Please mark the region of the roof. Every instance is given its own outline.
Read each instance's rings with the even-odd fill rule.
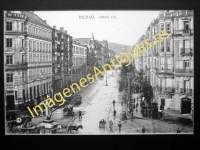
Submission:
[[[75,41],[76,39],[79,43],[86,44],[90,44],[90,42],[91,38],[74,38]]]
[[[80,45],[78,46],[86,47],[87,49],[87,45],[84,44],[79,42],[80,41],[73,41],[73,44]]]
[[[49,25],[43,20],[38,16],[35,14],[29,11],[22,11],[22,14],[26,15],[28,19],[32,20],[33,21],[43,25],[44,26],[51,28],[53,28]]]

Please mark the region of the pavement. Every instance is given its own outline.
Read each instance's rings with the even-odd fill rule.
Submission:
[[[79,106],[74,107],[74,111],[77,113],[80,109],[83,114],[82,119],[78,119],[78,115],[73,119],[70,117],[64,117],[62,111],[63,108],[57,110],[52,114],[52,119],[56,121],[62,125],[66,125],[68,127],[72,125],[82,124],[83,129],[79,129],[79,132],[73,131],[69,133],[64,128],[60,134],[79,134],[80,135],[85,134],[89,135],[98,134],[96,135],[103,134],[144,134],[140,131],[142,131],[143,126],[146,130],[145,134],[153,134],[170,133],[174,133],[176,134],[178,127],[181,129],[181,133],[193,133],[193,127],[189,125],[185,125],[174,122],[166,121],[162,120],[143,117],[140,110],[140,106],[138,104],[138,111],[134,110],[134,115],[133,120],[131,116],[127,114],[127,120],[122,120],[122,112],[127,112],[127,106],[124,102],[122,106],[120,102],[125,101],[125,91],[118,92],[118,87],[119,87],[118,83],[120,71],[114,72],[112,77],[112,71],[108,71],[108,86],[105,85],[106,81],[105,77],[101,80],[96,81],[78,93],[83,97],[83,103]],[[39,117],[33,118],[33,124],[37,124],[43,121],[47,117]],[[105,128],[99,128],[99,121],[103,119],[106,121]],[[114,130],[110,131],[109,126],[109,121],[112,120],[114,124],[113,125],[113,129]],[[118,126],[119,121],[121,121],[122,127],[120,133]],[[136,94],[132,94],[132,97],[140,97],[140,93]],[[114,108],[112,103],[114,99],[116,102]],[[116,117],[113,116],[114,109],[116,110]]]

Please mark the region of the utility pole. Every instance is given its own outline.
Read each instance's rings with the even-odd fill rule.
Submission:
[[[104,86],[108,86],[107,81],[107,72],[106,74],[106,85]]]
[[[127,73],[128,83],[128,103],[130,103],[130,80],[129,82],[130,78],[130,73]],[[127,106],[128,108],[128,105]]]

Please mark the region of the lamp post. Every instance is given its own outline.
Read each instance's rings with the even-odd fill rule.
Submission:
[[[106,74],[106,85],[104,86],[108,86],[107,81],[107,72]]]
[[[43,76],[43,73],[40,74],[41,81],[42,79],[41,86],[42,84],[43,86],[43,80],[42,80]],[[48,115],[48,109],[45,109],[45,113],[47,117]],[[41,102],[42,100],[42,86],[41,87],[40,89],[41,95]],[[46,105],[48,105],[47,100],[44,100]]]
[[[126,104],[130,103],[130,80],[129,82],[130,78],[130,73],[127,73],[128,83],[128,103]],[[128,106],[128,105],[127,104],[127,106]]]

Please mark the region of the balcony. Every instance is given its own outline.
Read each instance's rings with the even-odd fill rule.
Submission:
[[[177,69],[176,68],[175,73],[192,73],[193,74],[194,73],[194,69]]]
[[[19,64],[11,65],[5,65],[5,69],[6,71],[9,70],[22,70],[27,69],[27,63],[23,64]]]
[[[180,88],[180,93],[190,94],[191,96],[192,92],[192,89]]]
[[[157,85],[156,84],[156,88],[159,92],[170,93],[174,93],[175,92],[175,88],[171,87],[160,87]]]
[[[186,56],[184,55],[188,56],[192,56],[193,54],[193,49],[191,48],[181,48],[181,50],[180,54],[183,56]]]
[[[192,29],[185,29],[183,30],[174,30],[174,35],[188,36],[190,36],[192,32]]]
[[[162,88],[162,92],[169,93],[174,93],[175,91],[175,89],[171,87],[165,87],[167,88]]]

